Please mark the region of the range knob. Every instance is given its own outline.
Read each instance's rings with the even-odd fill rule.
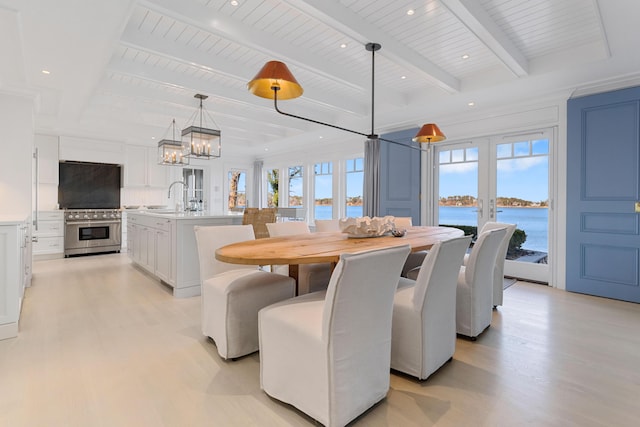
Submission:
[[[112,217],[110,218],[115,218],[115,214],[112,213],[110,216]]]
[[[69,214],[68,217],[69,219],[73,219],[73,214]]]
[[[85,214],[84,215],[84,219],[88,219],[89,217],[89,215]]]
[[[94,218],[98,218],[98,214],[96,214],[98,213],[94,214]]]
[[[116,218],[120,218],[121,217],[120,213],[117,213],[115,214]]]
[[[79,219],[80,217],[80,215],[79,214],[75,214],[75,219]]]
[[[103,218],[107,218],[108,216],[105,212],[103,215]]]

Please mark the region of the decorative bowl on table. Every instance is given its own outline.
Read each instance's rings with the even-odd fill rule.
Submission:
[[[402,237],[406,235],[407,230],[405,229],[392,228],[391,233],[394,237]]]
[[[339,224],[341,232],[347,234],[348,237],[353,238],[362,238],[381,237],[391,232],[394,228],[394,216],[376,217],[371,218],[366,216],[355,218],[351,217],[340,219]]]

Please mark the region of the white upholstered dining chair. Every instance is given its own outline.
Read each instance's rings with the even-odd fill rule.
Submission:
[[[505,259],[507,254],[510,240],[516,228],[516,224],[503,223],[497,222],[486,222],[479,233],[490,230],[504,228],[506,232],[501,242],[498,250],[494,269],[492,302],[493,308],[503,304],[504,272]],[[464,259],[463,263],[466,265],[468,261],[470,254],[467,254]]]
[[[327,291],[308,294],[264,308],[259,313],[260,353],[260,375],[261,387],[268,395],[292,405],[326,426],[344,426],[386,396],[389,388],[390,374],[391,325],[394,295],[402,265],[410,249],[404,246],[352,254],[343,254],[334,271]]]
[[[496,258],[502,239],[506,233],[505,227],[486,231],[480,234],[473,247],[466,265],[461,267],[458,276],[456,292],[456,330],[458,334],[466,336],[474,340],[490,325],[492,316],[493,280]]]
[[[300,264],[298,267],[298,294],[302,294],[319,291],[326,289],[330,280],[332,267],[330,263],[317,263],[313,264]],[[270,237],[274,237],[299,234],[306,234],[311,232],[306,222],[296,221],[287,222],[267,223],[266,225]],[[289,275],[288,266],[272,266],[272,271],[280,274]]]
[[[258,311],[265,306],[295,296],[295,281],[288,276],[262,271],[257,266],[230,264],[216,260],[215,253],[217,248],[230,244],[254,239],[253,225],[229,225],[227,226],[194,226],[197,245],[201,283],[201,320],[202,334],[213,339],[221,357],[225,359],[240,357],[258,351]]]
[[[455,351],[456,335],[456,293],[457,279],[464,255],[471,241],[471,235],[436,243],[425,257],[416,281],[398,290],[395,296],[393,313],[392,334],[391,368],[416,377],[421,380],[426,379],[444,364],[452,358]],[[409,279],[400,278],[404,282],[409,282]]]
[[[324,219],[326,220],[319,219],[315,219],[315,232],[336,232],[340,231],[339,220],[337,219]]]
[[[408,272],[421,266],[423,261],[427,254],[427,251],[417,251],[409,254],[401,272],[401,277],[407,277]],[[412,217],[394,217],[394,227],[397,229],[407,229],[412,227]]]

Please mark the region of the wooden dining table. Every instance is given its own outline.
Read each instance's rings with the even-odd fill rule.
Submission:
[[[289,265],[289,275],[297,281],[298,277],[298,265],[314,263],[330,263],[335,266],[343,253],[353,253],[405,245],[410,245],[412,252],[427,250],[438,242],[464,235],[462,230],[450,227],[430,226],[415,226],[407,229],[406,234],[401,237],[386,235],[380,237],[358,238],[352,238],[342,232],[320,232],[259,239],[235,243],[218,248],[214,254],[217,260],[229,263],[248,265]]]

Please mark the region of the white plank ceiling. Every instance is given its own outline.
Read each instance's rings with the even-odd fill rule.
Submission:
[[[475,102],[475,113],[527,98],[570,95],[574,90],[614,80],[638,78],[640,55],[634,43],[639,37],[640,2],[633,0],[241,0],[115,0],[106,2],[95,0],[0,0],[0,53],[5,60],[0,65],[0,87],[1,91],[33,94],[40,103],[35,126],[42,133],[89,137],[149,145],[164,137],[173,118],[180,127],[186,127],[197,106],[196,93],[209,95],[204,105],[223,134],[223,153],[260,157],[266,148],[284,150],[316,143],[319,136],[342,138],[341,132],[276,114],[271,101],[250,95],[245,86],[267,60],[285,61],[304,89],[303,97],[280,103],[284,111],[368,133],[371,125],[371,54],[363,48],[368,41],[383,44],[375,56],[375,132],[414,127],[432,121],[445,123],[469,110],[468,102]]]

